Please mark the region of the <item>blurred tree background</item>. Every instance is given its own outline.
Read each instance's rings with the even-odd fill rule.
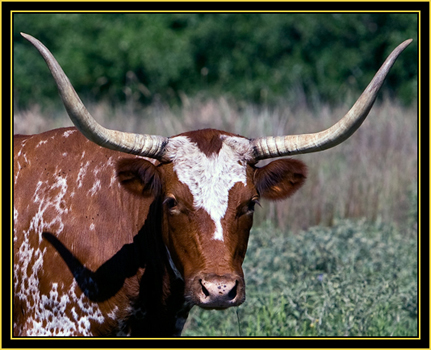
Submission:
[[[46,107],[59,103],[55,87],[44,62],[34,48],[19,33],[24,32],[35,36],[51,50],[82,97],[96,101],[108,101],[113,104],[131,101],[147,104],[157,102],[180,104],[183,96],[217,97],[222,96],[245,102],[270,105],[283,101],[293,106],[305,103],[312,106],[322,102],[334,104],[353,101],[365,87],[386,57],[398,44],[409,38],[414,38],[413,45],[400,56],[383,88],[383,96],[395,97],[408,106],[417,98],[417,70],[418,22],[416,13],[327,13],[301,14],[290,13],[268,14],[255,13],[235,14],[182,14],[104,13],[37,14],[24,13],[13,16],[14,32],[14,107],[22,108],[34,104]]]

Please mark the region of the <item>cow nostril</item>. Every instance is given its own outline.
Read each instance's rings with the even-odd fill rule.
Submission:
[[[238,281],[236,281],[235,285],[228,294],[229,299],[231,300],[235,298],[237,294],[237,291]]]
[[[202,290],[205,295],[205,297],[207,297],[211,294],[209,292],[202,283],[202,282],[201,278],[199,281],[202,287]]]

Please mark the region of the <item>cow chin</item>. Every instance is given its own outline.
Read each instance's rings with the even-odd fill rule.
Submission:
[[[245,300],[245,287],[244,278],[241,276],[228,274],[224,275],[208,274],[200,274],[191,279],[189,284],[186,288],[186,299],[193,304],[205,309],[224,309],[235,306],[241,305]]]

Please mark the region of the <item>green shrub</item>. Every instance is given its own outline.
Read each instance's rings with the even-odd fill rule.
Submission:
[[[211,311],[194,308],[184,331],[183,336],[360,336],[417,336],[417,248],[415,234],[400,231],[390,225],[369,224],[363,221],[342,220],[332,228],[314,227],[297,235],[284,234],[268,224],[252,230],[248,252],[243,266],[247,285],[247,300],[241,307],[221,311]]]
[[[25,32],[38,38],[54,53],[73,83],[78,93],[97,101],[106,100],[113,102],[138,101],[145,103],[157,101],[179,102],[181,95],[193,96],[201,94],[215,96],[231,96],[235,99],[249,102],[273,104],[282,100],[293,106],[306,102],[319,105],[319,101],[339,103],[363,90],[391,50],[405,39],[412,38],[416,41],[400,56],[383,89],[387,94],[398,97],[407,105],[417,98],[417,13],[297,14],[293,13],[275,14],[171,14],[108,13],[104,14],[82,13],[69,14],[53,13],[15,13],[13,17],[14,29],[14,96],[16,105],[22,107],[29,104],[51,104],[58,99],[54,85],[42,60],[28,42],[20,36],[18,32]]]

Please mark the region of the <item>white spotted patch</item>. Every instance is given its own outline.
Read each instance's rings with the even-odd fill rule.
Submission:
[[[90,320],[102,324],[105,319],[97,303],[90,302],[83,293],[78,297],[75,292],[79,289],[75,280],[68,291],[59,291],[59,287],[57,283],[52,283],[51,290],[48,295],[37,295],[38,300],[32,308],[34,312],[34,317],[27,319],[28,326],[27,336],[73,336],[77,335],[88,336],[92,335],[90,328],[91,326]],[[68,309],[71,312],[67,313]]]
[[[96,180],[93,185],[91,189],[87,192],[92,196],[95,195],[101,188],[101,182],[100,180]]]
[[[248,140],[244,138],[231,136],[221,135],[223,142],[219,153],[214,153],[208,156],[200,150],[196,143],[190,141],[189,137],[181,136],[171,138],[168,145],[168,154],[172,160],[174,165],[174,169],[180,181],[187,185],[194,199],[194,205],[195,209],[202,208],[208,213],[214,222],[215,226],[214,239],[223,241],[223,231],[221,220],[225,215],[227,209],[228,203],[229,190],[238,182],[242,183],[246,186],[246,162],[252,159],[252,149]]]
[[[61,318],[62,309],[68,301],[67,297],[58,292],[58,284],[53,284],[50,292],[46,295],[40,293],[39,276],[44,267],[43,263],[46,249],[31,243],[31,234],[36,232],[40,244],[42,240],[42,232],[48,230],[60,234],[64,227],[62,220],[63,214],[68,214],[70,210],[67,206],[65,199],[68,187],[66,178],[58,175],[53,185],[43,181],[38,181],[34,194],[29,199],[37,206],[38,210],[29,223],[27,229],[22,231],[22,240],[18,249],[17,254],[14,258],[14,294],[22,302],[27,314],[31,316],[26,319],[26,324],[22,326],[26,333],[22,335],[56,335],[70,332],[69,324]],[[56,213],[49,220],[45,213],[50,212]],[[18,220],[18,211],[14,209],[14,221]],[[13,244],[19,244],[16,235]]]
[[[55,184],[48,184],[48,182],[39,181],[36,186],[36,189],[33,195],[32,199],[34,203],[39,205],[37,213],[32,218],[28,232],[35,230],[39,235],[39,244],[42,240],[42,234],[43,230],[50,230],[56,233],[57,235],[61,233],[64,227],[62,220],[62,215],[70,213],[65,198],[68,187],[66,177],[57,176]],[[50,211],[55,210],[56,216],[49,222],[45,221],[45,211]],[[54,170],[57,174],[58,169]]]
[[[15,228],[18,222],[18,215],[19,215],[17,210],[14,206],[14,228]]]
[[[82,186],[82,182],[85,175],[90,164],[90,163],[88,160],[85,164],[81,164],[80,167],[80,169],[78,173],[77,180],[77,188],[83,187]],[[82,157],[84,156],[85,152],[83,152],[83,156]]]
[[[67,138],[68,137],[73,133],[77,131],[78,130],[67,130],[69,131],[65,131],[63,134],[63,137]]]
[[[115,305],[113,310],[110,313],[109,312],[107,316],[112,319],[115,320],[117,320],[117,313],[119,310],[118,306]]]
[[[15,158],[16,164],[15,172],[16,172],[14,179],[14,184],[16,184],[21,170],[22,168],[31,164],[24,149],[26,143],[26,139],[21,143],[21,147],[17,154]]]
[[[47,140],[41,140],[41,142],[40,140],[36,146],[36,148],[40,147],[42,145],[47,143],[49,141]]]

